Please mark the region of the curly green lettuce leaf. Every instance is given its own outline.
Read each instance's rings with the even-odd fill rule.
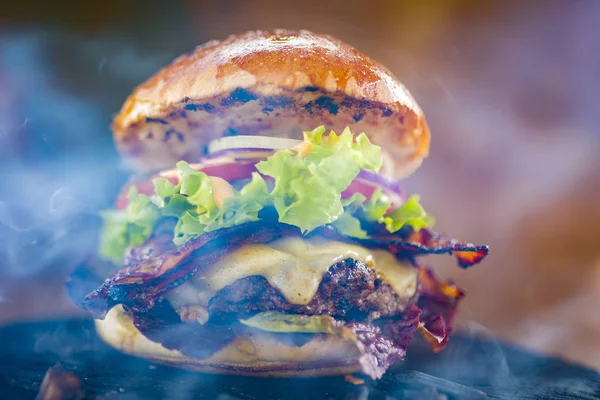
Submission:
[[[201,235],[204,231],[205,225],[200,222],[199,219],[198,213],[192,210],[190,210],[183,213],[179,218],[174,231],[174,237],[173,241],[178,247],[193,239]]]
[[[387,230],[392,233],[399,230],[406,225],[410,225],[413,229],[417,230],[434,225],[434,219],[428,215],[422,206],[419,202],[420,198],[418,195],[412,195],[401,206],[384,216],[382,221],[385,225]]]
[[[349,185],[353,178],[348,181],[347,177],[354,174],[357,175],[361,168],[378,172],[382,165],[381,148],[371,143],[366,135],[362,133],[355,137],[351,132],[349,128],[345,128],[343,132],[338,136],[333,130],[327,136],[323,136],[326,130],[323,125],[311,131],[303,132],[305,141],[310,147],[311,151],[306,157],[307,162],[320,165],[325,167],[329,166],[333,167],[342,165],[345,167],[340,170],[327,170],[330,168],[324,168],[328,173],[328,178],[338,189],[343,190]]]
[[[361,207],[363,213],[366,219],[372,221],[383,222],[383,219],[390,208],[392,203],[388,196],[384,195],[381,188],[377,188],[373,193],[370,199],[366,202],[362,202]]]
[[[305,333],[333,333],[337,331],[338,324],[330,315],[316,315],[312,316],[295,314],[287,314],[270,311],[266,311],[255,315],[245,320],[239,320],[242,324],[258,329],[271,332],[278,332],[282,333],[286,332]]]
[[[256,202],[262,204],[267,204],[270,200],[270,196],[267,185],[261,175],[253,171],[251,181],[244,186],[240,191],[240,197],[250,201]]]
[[[175,185],[170,186],[160,181],[161,192],[170,197],[163,198],[164,207],[163,214],[179,217],[175,230],[175,244],[180,245],[206,232],[238,225],[259,220],[258,214],[271,199],[268,190],[265,180],[257,173],[253,173],[252,180],[233,196],[225,199],[219,208],[213,199],[211,179],[206,174],[196,171],[186,163],[182,161],[177,164],[181,177],[179,193],[174,193]],[[157,195],[161,196],[157,190]]]
[[[366,200],[366,197],[360,193],[354,193],[352,196],[341,201],[344,208],[344,212],[336,221],[331,224],[340,234],[350,237],[362,239],[368,238],[368,235],[366,231],[362,229],[360,219],[356,216],[363,208],[363,204]]]
[[[332,188],[323,184],[316,176],[311,176],[304,179],[291,182],[290,187],[289,197],[275,197],[274,203],[279,215],[279,221],[290,225],[294,225],[300,228],[302,232],[306,233],[320,226],[331,223],[338,219],[343,212],[343,208],[340,201],[340,196],[338,192]],[[285,203],[291,199],[294,195],[293,201],[288,204]]]
[[[291,150],[277,152],[267,160],[257,164],[257,169],[263,174],[275,178],[275,184],[272,193],[273,203],[278,213],[280,222],[299,227],[304,232],[308,232],[319,226],[333,222],[342,214],[343,210],[340,199],[342,194],[320,176],[314,174],[309,168],[311,164],[307,163],[299,154],[294,154]]]
[[[290,150],[280,150],[266,160],[257,164],[256,168],[264,175],[274,178],[275,186],[271,194],[275,208],[279,215],[280,222],[299,227],[305,234],[320,226],[333,223],[343,214],[344,210],[341,199],[341,194],[357,176],[361,169],[368,169],[376,171],[381,167],[382,161],[379,147],[371,144],[364,133],[355,138],[348,128],[340,136],[331,131],[328,136],[323,136],[326,129],[322,126],[308,132],[304,132],[305,146],[310,147],[310,153],[305,157]]]
[[[346,236],[361,239],[365,239],[369,237],[366,231],[362,229],[360,221],[358,218],[349,213],[343,213],[332,225],[339,233]]]
[[[270,201],[270,197],[266,183],[262,177],[257,173],[253,173],[251,181],[240,190],[239,194],[225,199],[222,206],[214,217],[204,229],[205,232],[238,225],[259,220],[258,214],[265,206]]]
[[[181,186],[181,182],[175,185],[167,179],[163,178],[157,178],[152,180],[153,185],[156,196],[153,196],[153,200],[156,205],[160,208],[164,207],[168,198],[174,195],[179,193]]]
[[[186,196],[188,203],[196,207],[196,211],[200,217],[211,218],[218,212],[218,207],[215,202],[213,196],[212,182],[209,176],[202,172],[195,170],[186,161],[179,161],[176,165],[181,177],[180,190],[180,194]]]
[[[195,210],[196,207],[188,202],[187,197],[180,194],[175,194],[166,199],[164,206],[161,210],[163,216],[170,217],[176,217],[178,218],[185,214],[185,212]]]
[[[415,195],[411,196],[407,201],[397,208],[390,211],[392,204],[391,200],[378,188],[374,192],[371,197],[367,201],[364,195],[356,193],[351,197],[342,201],[344,208],[344,212],[332,226],[340,233],[349,237],[362,238],[368,237],[367,233],[361,228],[360,219],[383,224],[390,233],[396,232],[406,225],[410,225],[413,229],[418,230],[422,228],[429,227],[434,224],[434,219],[428,215],[422,206],[419,202],[419,196]]]
[[[366,197],[361,193],[356,192],[352,196],[348,198],[342,199],[342,204],[346,213],[354,214],[360,210],[363,210],[365,201],[366,201]]]
[[[148,196],[142,194],[138,194],[134,186],[128,193],[129,204],[125,210],[109,211],[102,214],[104,225],[100,237],[100,245],[99,252],[102,258],[118,263],[123,259],[125,251],[131,247],[143,244],[151,235],[155,225],[160,216],[159,209]]]
[[[179,162],[178,167],[183,180],[179,186],[159,181],[160,191],[156,188],[157,195],[165,194],[170,197],[163,198],[164,207],[163,214],[181,217],[185,215],[185,220],[180,222],[178,232],[178,242],[191,238],[202,233],[258,220],[258,214],[270,200],[270,196],[265,180],[257,173],[253,173],[251,181],[232,197],[224,199],[222,206],[218,208],[212,196],[212,185],[209,177],[203,173],[193,170],[186,162]],[[199,190],[211,194],[210,196],[200,196]],[[194,233],[192,227],[200,231]],[[175,191],[179,187],[181,194]]]

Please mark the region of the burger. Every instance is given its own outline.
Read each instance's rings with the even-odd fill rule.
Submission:
[[[136,88],[123,105],[112,126],[117,148],[137,171],[116,200],[115,208],[104,212],[98,253],[75,270],[67,283],[73,300],[94,316],[97,333],[108,345],[128,354],[176,367],[213,373],[270,376],[305,376],[346,374],[359,371],[377,380],[394,362],[403,359],[413,337],[418,331],[436,352],[446,345],[463,292],[452,283],[439,280],[421,261],[427,254],[452,254],[465,269],[486,257],[489,248],[455,240],[432,231],[433,219],[424,209],[417,195],[408,196],[398,183],[420,165],[429,152],[430,133],[422,112],[405,87],[385,67],[335,38],[306,31],[279,30],[272,32],[250,32],[207,43],[182,56]]]

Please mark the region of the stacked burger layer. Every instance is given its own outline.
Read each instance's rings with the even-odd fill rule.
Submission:
[[[462,292],[452,283],[439,281],[422,263],[421,255],[446,253],[455,255],[462,268],[478,263],[486,256],[489,249],[441,236],[430,230],[434,220],[425,212],[416,195],[407,196],[397,180],[413,172],[428,153],[430,135],[421,110],[401,83],[384,67],[336,39],[306,31],[251,32],[206,44],[179,58],[137,88],[127,100],[113,123],[116,146],[141,171],[124,189],[113,210],[105,212],[99,254],[77,269],[68,283],[73,299],[94,316],[99,334],[108,343],[124,352],[179,367],[210,372],[275,376],[296,376],[341,374],[358,371],[379,379],[390,365],[403,358],[414,334],[419,331],[437,352],[445,346]]]

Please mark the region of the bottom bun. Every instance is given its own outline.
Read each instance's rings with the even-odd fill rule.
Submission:
[[[125,353],[162,364],[184,369],[211,373],[276,377],[301,377],[349,374],[361,370],[358,361],[359,353],[353,343],[334,336],[328,337],[318,336],[300,347],[283,344],[269,336],[258,334],[239,338],[207,359],[198,359],[189,357],[176,350],[171,350],[147,338],[134,326],[131,316],[119,305],[112,308],[103,320],[95,320],[96,329],[100,337],[109,345]]]

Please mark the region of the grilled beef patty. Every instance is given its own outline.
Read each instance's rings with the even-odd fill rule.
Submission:
[[[263,276],[252,276],[239,280],[218,292],[209,303],[208,313],[211,317],[224,314],[235,314],[242,317],[265,311],[275,311],[293,314],[303,314],[312,315],[325,314],[348,320],[364,320],[370,313],[378,313],[381,317],[400,315],[413,300],[402,299],[394,291],[391,286],[377,278],[375,271],[359,261],[350,258],[331,266],[321,283],[317,292],[308,305],[299,305],[288,303],[281,293],[271,286]]]

